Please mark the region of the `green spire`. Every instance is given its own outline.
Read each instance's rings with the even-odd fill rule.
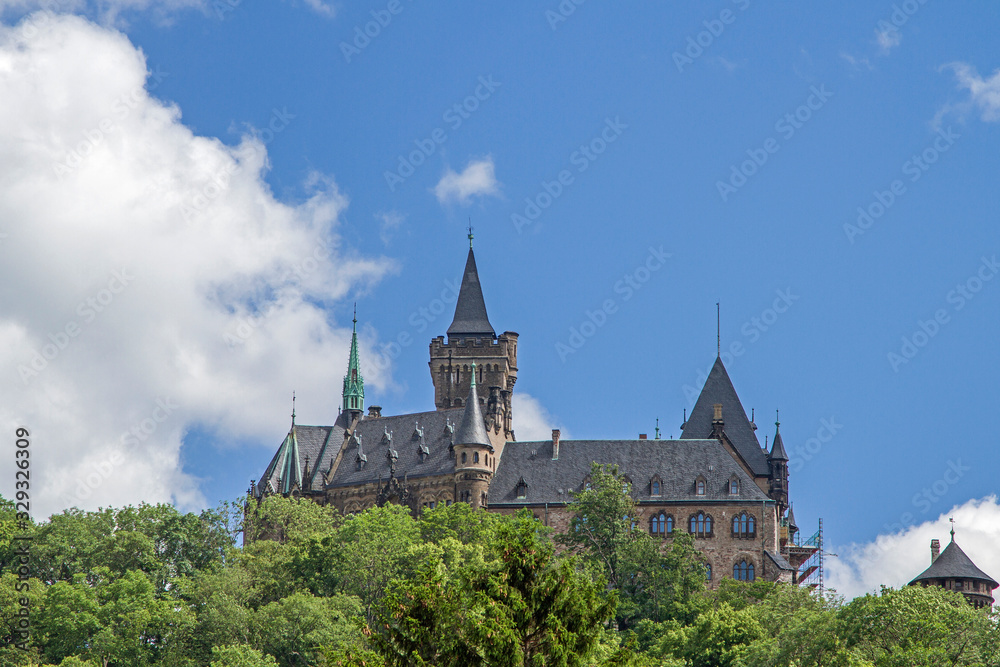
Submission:
[[[353,322],[353,330],[348,369],[347,374],[344,378],[343,391],[343,411],[364,411],[364,393],[363,378],[360,371],[359,355],[356,328],[357,321],[356,316],[356,304]]]

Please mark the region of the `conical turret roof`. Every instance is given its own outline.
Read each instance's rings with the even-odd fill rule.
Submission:
[[[776,421],[775,424],[776,428],[776,432],[769,457],[772,460],[783,461],[787,461],[789,460],[783,444],[780,432],[780,422]]]
[[[478,274],[474,253],[470,247],[455,312],[453,321],[447,331],[449,339],[472,338],[495,338],[496,334],[488,319],[485,303]]]
[[[953,540],[931,565],[926,570],[911,581],[910,585],[923,580],[931,580],[956,578],[965,579],[978,579],[988,582],[992,589],[997,588],[1000,584],[978,568],[958,545]]]
[[[473,363],[470,388],[461,422],[455,437],[455,443],[459,445],[475,445],[492,446],[488,438],[479,402],[475,376],[477,367]]]

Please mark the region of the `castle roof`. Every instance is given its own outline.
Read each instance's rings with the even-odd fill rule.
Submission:
[[[910,585],[925,580],[956,579],[976,579],[988,582],[992,590],[997,588],[1000,584],[978,568],[958,545],[953,540],[925,571],[911,581]]]
[[[770,466],[751,425],[721,358],[717,358],[710,373],[680,436],[682,440],[711,438],[713,429],[714,404],[722,404],[725,434],[755,475],[769,475]]]
[[[495,338],[496,334],[488,319],[486,308],[473,251],[471,247],[470,248],[457,302],[454,318],[447,331],[449,339],[468,338]]]
[[[490,487],[489,505],[563,503],[571,501],[570,491],[581,491],[590,472],[592,462],[618,465],[619,473],[626,475],[632,484],[631,495],[639,501],[701,503],[750,501],[758,505],[762,501],[772,502],[716,439],[693,440],[560,440],[558,459],[553,460],[553,441],[507,442]],[[650,482],[655,475],[660,478],[662,495],[651,497]],[[740,480],[738,495],[730,495],[729,482],[734,475]],[[695,482],[701,476],[705,481],[705,495],[697,495]],[[517,486],[522,479],[526,485],[525,498],[517,498]]]
[[[776,421],[776,431],[769,457],[770,459],[780,461],[789,461],[780,433],[780,424]]]

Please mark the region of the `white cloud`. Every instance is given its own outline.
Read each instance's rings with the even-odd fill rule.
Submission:
[[[331,18],[335,17],[335,8],[329,3],[325,2],[322,0],[305,0],[306,5],[321,15]]]
[[[124,13],[147,12],[163,23],[169,23],[176,13],[194,9],[206,14],[210,7],[210,0],[0,0],[0,16],[40,11],[30,18],[26,25],[43,25],[57,16],[54,12],[66,12],[86,15],[107,24],[121,24]],[[221,0],[227,12],[233,9],[243,0]]]
[[[33,510],[42,517],[72,502],[84,507],[176,500],[183,508],[200,504],[196,483],[180,469],[180,448],[185,431],[196,424],[218,429],[224,438],[260,438],[277,442],[287,424],[289,392],[298,390],[301,420],[328,423],[335,418],[338,386],[349,344],[350,327],[334,326],[318,303],[333,304],[367,288],[393,268],[390,262],[341,249],[337,218],[348,202],[328,177],[311,178],[308,200],[296,206],[276,201],[262,177],[268,159],[262,141],[246,136],[236,148],[193,133],[181,123],[179,108],[150,97],[144,86],[147,74],[144,56],[124,35],[71,16],[58,16],[27,36],[20,26],[0,26],[0,99],[18,101],[0,107],[0,232],[7,235],[0,247],[0,372],[0,422],[9,434],[22,425],[32,431]],[[385,371],[367,367],[366,380],[378,389],[390,383]],[[10,477],[1,477],[0,493],[11,496]],[[274,130],[296,121],[287,117],[268,124]]]
[[[499,185],[495,177],[493,157],[488,155],[485,159],[471,161],[461,173],[457,173],[449,168],[435,187],[434,192],[439,202],[443,204],[453,201],[466,205],[473,196],[499,195]]]
[[[544,406],[535,398],[525,393],[514,392],[512,399],[513,422],[516,438],[520,441],[535,441],[550,440],[552,435],[551,430],[560,427],[562,439],[570,439],[568,431],[563,427],[559,426],[558,418],[552,416]]]
[[[374,216],[380,221],[379,236],[384,245],[388,245],[405,220],[405,216],[397,211],[393,210],[386,212],[379,212]]]
[[[901,32],[895,26],[876,30],[876,41],[880,49],[882,55],[887,55],[893,48],[897,47],[901,44],[902,38]]]
[[[980,109],[982,120],[991,122],[1000,120],[1000,69],[996,70],[993,75],[987,78],[981,77],[973,66],[965,63],[957,62],[944,66],[953,71],[958,81],[960,89],[969,91],[970,98],[968,103]]]
[[[863,69],[872,70],[873,68],[870,61],[867,57],[861,56],[856,57],[849,53],[842,51],[839,55],[844,60],[854,67],[856,69]]]
[[[970,500],[933,520],[909,528],[902,532],[889,535],[879,535],[874,542],[833,547],[839,557],[826,559],[828,585],[849,599],[867,592],[877,591],[881,585],[897,588],[906,584],[930,566],[930,541],[935,538],[940,539],[942,551],[949,543],[951,525],[948,518],[955,518],[956,541],[979,568],[995,579],[1000,578],[1000,553],[995,546],[1000,543],[1000,505],[995,495],[978,500]]]

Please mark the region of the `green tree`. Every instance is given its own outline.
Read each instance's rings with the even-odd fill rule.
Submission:
[[[272,656],[264,654],[249,645],[232,645],[212,647],[212,659],[208,667],[278,667],[278,664]]]
[[[556,558],[554,546],[540,533],[532,515],[524,513],[499,521],[484,551],[446,538],[441,545],[420,550],[420,560],[412,577],[396,581],[379,607],[377,621],[368,627],[372,644],[388,665],[580,665],[600,638],[602,624],[613,616],[617,594],[607,592],[602,578],[594,579],[572,559]]]
[[[344,595],[323,598],[300,592],[260,608],[254,618],[261,650],[275,657],[281,667],[316,665],[323,652],[323,647],[361,642],[360,628],[357,622],[362,612],[360,603],[356,598]]]
[[[858,657],[877,667],[951,667],[1000,664],[1000,633],[997,628],[997,618],[986,611],[974,609],[960,593],[933,587],[908,586],[898,590],[883,587],[879,595],[870,594],[855,599],[841,610],[847,643]]]
[[[417,522],[421,539],[426,542],[438,543],[447,538],[453,538],[465,544],[486,543],[490,534],[501,520],[500,516],[491,512],[478,511],[466,503],[454,503],[450,505],[440,505],[433,509],[424,510]]]
[[[734,610],[727,602],[704,611],[692,625],[670,631],[665,637],[661,646],[661,654],[683,659],[692,667],[729,667],[742,664],[741,659],[753,643],[766,637],[764,631],[749,610]]]

